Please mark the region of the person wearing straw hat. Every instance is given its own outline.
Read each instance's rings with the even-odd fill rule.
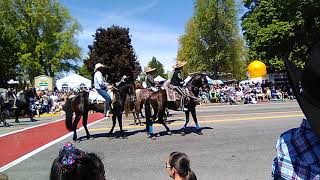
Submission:
[[[272,173],[273,179],[320,179],[320,96],[318,82],[320,82],[320,42],[312,48],[310,59],[305,63],[304,69],[297,68],[293,63],[286,58],[285,60],[285,64],[287,68],[288,76],[292,88],[294,92],[300,107],[302,110],[306,118],[303,119],[300,127],[289,130],[280,135],[276,145],[277,155],[273,162],[273,166]]]
[[[155,83],[152,73],[157,69],[155,68],[146,67],[145,70],[146,75],[145,80],[146,85],[148,89],[152,90],[153,92],[157,92],[158,90],[159,89],[155,88],[156,83]]]
[[[177,61],[175,65],[172,67],[174,68],[173,75],[171,79],[171,83],[177,91],[181,96],[181,100],[180,107],[182,111],[186,111],[189,109],[185,108],[185,103],[188,103],[188,96],[185,91],[184,91],[182,87],[183,87],[184,82],[182,78],[181,79],[181,74],[183,67],[183,66],[187,64],[187,62],[183,61]]]
[[[107,84],[102,74],[101,69],[105,68],[104,64],[98,63],[95,65],[94,72],[94,86],[98,93],[105,99],[104,106],[104,112],[105,116],[108,116],[110,110],[110,106],[111,100],[110,96],[107,91]]]

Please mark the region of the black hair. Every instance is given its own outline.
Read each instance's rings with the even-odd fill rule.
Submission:
[[[190,160],[188,156],[184,153],[180,152],[172,152],[169,157],[169,165],[176,170],[179,175],[187,180],[197,180],[197,178],[194,172],[191,170],[190,165]]]
[[[77,161],[75,166],[76,167],[71,170],[66,172],[64,171],[61,163],[62,157],[59,157],[55,159],[51,167],[50,180],[105,180],[105,175],[104,166],[101,160],[96,154],[92,153],[86,153],[82,158]]]

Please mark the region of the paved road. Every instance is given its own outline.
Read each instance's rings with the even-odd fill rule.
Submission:
[[[176,113],[170,118],[171,122],[170,127],[176,134],[169,136],[164,133],[164,128],[160,126],[156,126],[155,131],[160,132],[160,136],[154,141],[146,138],[145,132],[142,131],[144,127],[128,125],[133,122],[127,119],[124,125],[128,135],[128,139],[112,139],[106,138],[105,132],[110,129],[110,120],[105,120],[90,127],[90,131],[97,137],[93,140],[87,140],[75,144],[79,147],[86,151],[95,152],[102,157],[106,170],[107,179],[121,180],[128,179],[134,180],[149,179],[158,180],[169,179],[165,170],[165,160],[168,154],[173,151],[181,151],[186,153],[190,156],[192,168],[195,172],[200,180],[215,179],[270,179],[271,167],[272,161],[275,156],[275,144],[278,136],[287,129],[299,126],[303,115],[296,103],[276,103],[252,105],[230,106],[213,106],[199,107],[198,112],[199,120],[202,127],[204,127],[203,136],[192,133],[182,136],[178,134],[183,122],[182,113]],[[52,161],[57,155],[59,149],[65,142],[72,141],[70,137],[37,154],[4,172],[12,179],[48,179],[49,174]],[[85,134],[81,131],[80,136]]]

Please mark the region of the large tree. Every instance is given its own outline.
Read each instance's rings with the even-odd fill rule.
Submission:
[[[236,6],[234,0],[197,0],[195,4],[193,17],[189,21],[186,27],[186,34],[180,37],[179,41],[180,45],[178,53],[178,59],[187,60],[188,64],[186,70],[190,71],[200,71],[213,72],[215,77],[218,78],[218,72],[231,73],[234,78],[239,78],[243,75],[244,63],[242,56],[244,44],[239,34],[239,31],[237,27],[237,15]]]
[[[299,66],[303,66],[305,61],[308,57],[309,51],[314,44],[320,41],[320,1],[316,0],[276,0],[245,0],[244,3],[248,10],[248,12],[242,17],[243,21],[242,25],[244,33],[249,49],[249,56],[253,59],[260,59],[265,62],[268,68],[269,72],[282,71],[284,68],[283,58],[288,57]]]
[[[19,58],[17,54],[19,51],[19,45],[21,41],[17,35],[16,26],[13,22],[17,22],[17,17],[16,13],[13,9],[13,5],[10,1],[4,0],[0,2],[0,62],[2,70],[0,73],[0,87],[7,87],[7,81],[11,79],[15,79],[19,74],[17,71],[17,66],[19,63]]]
[[[148,64],[148,67],[155,68],[156,68],[155,72],[154,73],[155,76],[158,76],[159,75],[163,77],[164,75],[164,69],[163,64],[154,57],[153,56],[151,60]]]
[[[113,26],[106,29],[102,28],[98,28],[94,36],[94,40],[93,45],[89,45],[89,58],[85,62],[87,67],[90,72],[93,72],[96,63],[102,63],[107,67],[103,73],[108,75],[108,81],[112,83],[116,83],[125,75],[130,77],[135,80],[141,71],[140,63],[137,60],[131,41],[128,28],[124,28],[117,26]]]
[[[17,68],[32,81],[35,76],[45,74],[53,77],[58,73],[65,70],[66,71],[74,67],[72,60],[79,60],[80,54],[80,49],[78,46],[74,36],[79,32],[80,26],[70,15],[67,9],[62,6],[55,0],[2,0],[0,5],[5,5],[1,11],[0,20],[4,25],[1,29],[1,34],[13,28],[16,34],[15,36],[9,35],[7,42],[10,43],[14,43],[10,46],[15,46],[15,42],[19,42],[19,48],[15,49],[15,53],[13,57],[18,57],[19,62],[16,63],[16,67],[12,67],[13,69]],[[3,19],[7,17],[10,19]]]

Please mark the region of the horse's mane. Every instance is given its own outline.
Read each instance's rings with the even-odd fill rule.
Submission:
[[[203,73],[192,73],[194,74],[190,74],[191,79],[187,82],[186,86],[191,85],[189,84],[193,84],[192,83],[197,77],[202,76],[207,74]]]

